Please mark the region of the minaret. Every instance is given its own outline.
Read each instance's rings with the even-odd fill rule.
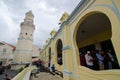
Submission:
[[[13,59],[14,63],[30,63],[32,59],[33,44],[33,33],[35,29],[35,27],[33,23],[34,14],[33,16],[32,11],[30,11],[26,13],[25,17],[24,22],[22,22],[20,26],[21,30],[19,35],[18,42],[16,48],[14,59],[14,61]]]

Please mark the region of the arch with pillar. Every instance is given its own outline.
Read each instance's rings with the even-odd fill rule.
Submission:
[[[116,70],[114,69],[98,71],[90,69],[86,67],[81,65],[80,59],[80,52],[78,51],[85,50],[106,50],[111,49],[116,57],[118,66],[120,65],[120,49],[119,51],[120,43],[120,33],[119,29],[120,25],[120,2],[116,0],[117,1],[111,0],[105,0],[107,1],[102,0],[98,1],[99,0],[81,0],[81,1],[75,9],[68,18],[67,20],[62,23],[59,30],[53,35],[52,36],[51,40],[48,42],[43,50],[42,55],[44,55],[44,52],[48,50],[47,48],[51,47],[51,64],[55,64],[57,70],[61,70],[59,71],[63,72],[63,80],[95,80],[102,79],[111,80],[118,79],[120,78],[118,74],[119,73],[120,75],[120,69],[117,68]],[[60,38],[63,45],[62,48],[60,46],[60,50],[62,50],[62,58],[63,63],[62,65],[58,65],[57,60],[58,55],[57,52],[59,52],[55,49],[60,45],[56,46],[57,45],[59,41]]]

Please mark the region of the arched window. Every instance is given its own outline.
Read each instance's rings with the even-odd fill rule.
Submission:
[[[49,49],[49,58],[48,63],[48,67],[50,67],[51,63],[51,46]]]
[[[104,14],[99,12],[100,13],[92,13],[91,15],[87,16],[86,15],[84,19],[80,24],[79,22],[78,28],[76,34],[76,42],[79,52],[80,60],[80,64],[83,66],[85,66],[92,69],[96,70],[105,69],[103,70],[108,69],[110,69],[119,68],[119,67],[116,56],[111,40],[112,33],[111,30],[111,23],[108,17]],[[100,61],[99,57],[102,57],[102,60]],[[102,63],[102,64],[100,63],[101,61]],[[110,51],[112,52],[109,52]]]
[[[63,45],[61,40],[59,39],[57,42],[57,62],[60,66],[61,65],[63,64],[62,59],[62,51]]]

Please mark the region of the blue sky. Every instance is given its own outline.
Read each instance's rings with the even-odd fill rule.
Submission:
[[[59,28],[59,24],[58,26],[59,20],[60,18],[65,11],[69,13],[70,14],[74,9],[80,1],[81,0],[0,0],[0,41],[3,41],[11,44],[16,45],[20,30],[20,23],[23,22],[23,21],[25,17],[25,13],[29,11],[29,10],[33,10],[32,11],[35,17],[34,18],[34,23],[36,28],[34,32],[34,41],[33,43],[38,46],[41,47],[45,44],[45,40],[50,37],[49,32],[54,29],[58,30]]]

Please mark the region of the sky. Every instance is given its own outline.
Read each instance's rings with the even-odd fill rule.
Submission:
[[[23,21],[25,17],[25,13],[29,11],[29,10],[33,10],[32,11],[34,15],[34,22],[35,28],[33,40],[33,44],[38,46],[38,47],[42,48],[42,47],[45,43],[46,40],[50,37],[50,33],[52,29],[58,30],[59,28],[59,27],[58,23],[60,22],[59,20],[64,12],[66,11],[67,12],[70,14],[78,4],[81,1],[79,0],[0,0],[0,42],[6,42],[13,45],[16,45],[17,43],[20,31],[20,23],[23,22]]]

